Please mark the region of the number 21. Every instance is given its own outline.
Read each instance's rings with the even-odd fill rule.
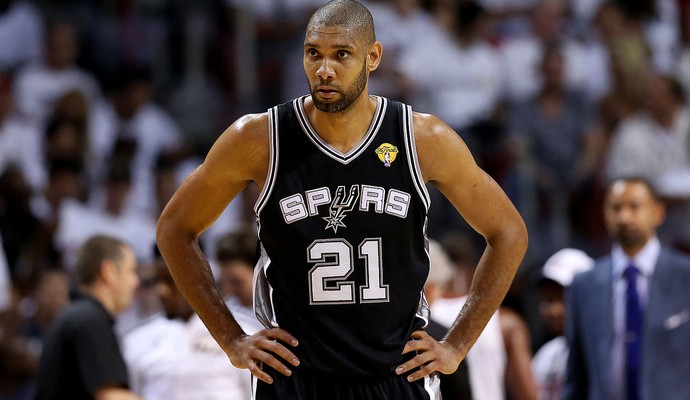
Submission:
[[[343,239],[326,239],[314,241],[307,249],[308,262],[316,264],[309,272],[310,304],[355,304],[355,285],[353,281],[346,280],[354,270],[353,247],[349,242]],[[360,303],[389,302],[388,285],[382,285],[381,252],[381,238],[365,239],[358,248],[359,257],[364,259],[366,271],[366,284],[360,288]],[[331,261],[327,261],[327,257],[331,257]]]

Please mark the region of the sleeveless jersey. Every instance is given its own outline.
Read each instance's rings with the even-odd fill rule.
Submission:
[[[401,353],[412,332],[426,325],[428,311],[422,290],[429,270],[426,234],[426,218],[430,200],[419,169],[412,126],[412,112],[409,106],[380,97],[370,127],[359,144],[345,155],[323,141],[308,120],[304,108],[305,96],[269,110],[270,162],[267,180],[255,206],[259,227],[260,255],[255,272],[255,310],[258,318],[267,327],[279,326],[294,335],[301,343],[293,350],[300,359],[300,367],[320,373],[371,377],[389,375],[402,361]]]

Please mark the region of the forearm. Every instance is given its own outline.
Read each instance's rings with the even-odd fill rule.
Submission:
[[[444,339],[450,344],[464,357],[481,333],[491,317],[501,304],[512,282],[526,249],[527,243],[527,237],[522,223],[516,223],[512,228],[503,230],[501,234],[487,238],[487,246],[475,272],[466,303]]]
[[[199,246],[197,237],[194,233],[181,231],[175,223],[162,217],[158,225],[157,236],[158,245],[178,288],[201,319],[217,342],[227,351],[229,343],[244,333],[228,309],[218,290],[209,264]]]

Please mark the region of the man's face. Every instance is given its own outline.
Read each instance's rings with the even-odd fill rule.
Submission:
[[[555,282],[547,280],[541,283],[540,289],[539,312],[545,327],[549,334],[558,336],[563,334],[564,328],[565,309],[564,298],[564,290],[562,286]]]
[[[253,266],[247,264],[243,261],[239,260],[235,260],[219,264],[221,287],[225,295],[236,296],[244,306],[251,306],[253,301],[252,291],[253,285]]]
[[[367,62],[367,46],[360,40],[355,39],[352,29],[341,27],[310,26],[305,37],[303,62],[310,88],[311,96],[316,108],[321,111],[331,113],[337,113],[346,110],[360,97],[367,85],[368,75]]]
[[[664,214],[662,205],[654,199],[653,195],[644,183],[632,181],[618,181],[613,184],[607,194],[604,205],[604,215],[607,228],[612,238],[622,246],[624,250],[636,251],[645,245],[650,238],[656,234],[656,230],[663,220]]]
[[[177,288],[166,264],[161,259],[156,266],[156,288],[162,308],[165,313],[167,318],[172,319],[179,318],[185,320],[193,313],[191,307]]]
[[[118,274],[117,287],[117,306],[118,312],[124,311],[126,309],[131,305],[136,290],[139,285],[139,278],[136,269],[137,265],[135,256],[131,248],[125,247],[123,251],[123,258],[118,264],[117,272]]]

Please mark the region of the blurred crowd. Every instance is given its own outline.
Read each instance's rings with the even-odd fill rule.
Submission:
[[[41,338],[57,313],[68,303],[73,285],[72,267],[78,248],[94,234],[107,234],[131,244],[141,269],[139,301],[117,321],[121,336],[161,310],[151,284],[155,262],[155,222],[179,183],[200,163],[217,136],[241,114],[259,112],[308,91],[302,67],[302,40],[307,18],[325,0],[65,0],[0,0],[0,312],[0,399],[28,399],[41,348]],[[384,54],[380,68],[371,75],[370,92],[410,103],[416,111],[435,114],[458,132],[471,149],[478,163],[503,187],[525,218],[530,234],[530,248],[505,303],[528,321],[534,350],[546,341],[538,318],[533,273],[557,250],[571,246],[595,258],[610,249],[601,211],[606,183],[618,176],[639,176],[651,181],[666,205],[668,215],[658,234],[664,243],[690,253],[690,78],[690,0],[371,0],[364,2],[372,12]],[[473,263],[482,244],[439,193],[433,192],[428,236],[435,239],[463,236],[467,242],[453,253],[456,261]],[[221,273],[215,256],[220,239],[254,221],[255,188],[248,188],[201,238],[217,277]]]

